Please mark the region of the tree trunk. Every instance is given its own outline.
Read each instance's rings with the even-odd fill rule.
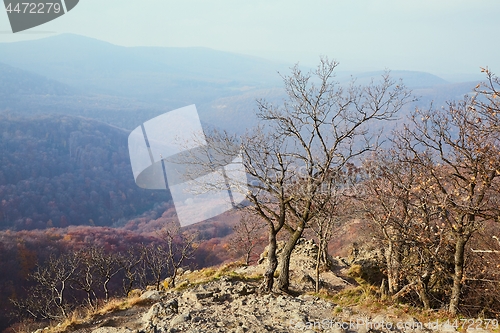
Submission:
[[[264,278],[263,287],[265,291],[270,292],[272,291],[274,283],[274,273],[276,270],[278,265],[278,261],[276,255],[277,245],[276,236],[276,232],[273,230],[269,232],[268,258],[268,266],[266,271],[264,274]]]
[[[67,313],[66,313],[64,296],[65,286],[65,281],[61,281],[61,287],[59,291],[58,290],[58,294],[57,301],[58,299],[57,305],[59,308],[61,312],[63,318],[67,318]]]
[[[399,268],[400,256],[398,251],[394,249],[394,242],[390,239],[386,253],[386,258],[388,281],[388,290],[390,295],[394,295],[398,292],[400,287],[399,284]]]
[[[424,309],[430,309],[430,301],[427,292],[427,287],[423,280],[419,276],[419,279],[416,286],[417,293],[423,305]]]
[[[328,246],[329,240],[325,239],[324,239],[320,241],[319,248],[320,254],[321,252],[320,262],[329,268],[332,268],[332,263],[330,260],[328,252]]]
[[[283,250],[281,257],[281,268],[278,280],[278,289],[285,292],[288,292],[289,284],[289,270],[291,254],[298,240],[302,234],[303,228],[299,226],[291,236],[288,241]]]
[[[382,299],[386,299],[388,295],[388,290],[387,281],[384,277],[381,282],[380,291]]]
[[[316,269],[315,267],[316,273],[316,280],[315,289],[316,293],[319,293],[320,287],[320,266],[322,255],[322,248],[321,243],[322,245],[322,241],[320,238],[320,245],[318,248],[318,252],[316,258]]]
[[[463,235],[457,235],[457,240],[455,249],[454,262],[455,266],[453,280],[453,284],[449,307],[449,311],[452,315],[456,315],[458,310],[459,303],[463,277],[464,269],[465,255],[464,257],[466,241]]]
[[[86,289],[88,290],[83,290],[86,292],[87,296],[87,301],[90,308],[95,309],[97,306],[98,301],[96,296],[94,292],[92,290]],[[94,302],[92,300],[92,295],[94,295],[95,305]]]
[[[430,309],[431,305],[430,300],[428,295],[429,285],[430,278],[431,278],[434,266],[432,261],[430,261],[427,265],[426,269],[423,275],[419,277],[419,292],[418,292],[420,299],[422,302],[425,309]]]
[[[110,277],[107,277],[103,284],[103,287],[105,295],[105,302],[106,304],[109,300],[109,292],[108,285],[110,281]]]
[[[247,250],[245,257],[245,265],[248,266],[249,266],[250,262],[251,249]]]
[[[127,296],[130,294],[130,293],[133,287],[134,281],[132,277],[127,277],[125,280],[124,278],[123,283],[123,289],[126,297]],[[127,278],[128,282],[128,284],[126,280]]]
[[[169,287],[171,288],[175,288],[176,284],[175,280],[176,280],[177,273],[177,269],[174,265],[173,272],[173,274],[170,280],[170,284]]]
[[[158,291],[160,291],[161,280],[161,276],[159,274],[156,278],[155,284],[157,292]]]

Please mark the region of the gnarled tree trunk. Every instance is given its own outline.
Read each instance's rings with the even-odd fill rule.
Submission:
[[[276,254],[277,247],[276,234],[277,234],[273,227],[269,232],[268,258],[268,266],[264,275],[263,289],[268,292],[272,291],[274,283],[274,272],[276,271],[278,264],[278,260]]]
[[[280,272],[278,280],[278,286],[277,284],[278,289],[288,293],[289,283],[289,270],[290,264],[291,254],[298,240],[301,236],[303,231],[303,227],[298,227],[291,235],[286,244],[281,255],[281,265]]]
[[[458,238],[455,247],[454,264],[455,266],[454,271],[452,291],[450,299],[449,312],[453,315],[457,314],[462,286],[462,282],[464,270],[465,255],[465,251],[466,239],[461,235],[457,235]]]

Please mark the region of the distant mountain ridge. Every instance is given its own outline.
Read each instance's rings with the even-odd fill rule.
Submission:
[[[75,88],[69,86],[41,75],[19,69],[3,63],[0,63],[0,103],[3,103],[5,100],[17,95],[50,95],[65,96],[75,94],[76,90]]]
[[[203,48],[124,47],[77,35],[65,34],[32,41],[0,44],[0,61],[16,67],[48,77],[92,93],[100,93],[160,100],[177,98],[182,99],[189,99],[182,87],[186,85],[188,89],[204,89],[227,95],[239,87],[256,85],[263,86],[272,86],[279,83],[279,78],[276,74],[276,70],[288,68],[285,65],[262,59]],[[182,96],[173,96],[172,92],[185,94]],[[198,97],[202,92],[198,91],[193,94]]]
[[[401,79],[407,87],[412,88],[410,89],[429,88],[449,84],[451,83],[447,81],[438,76],[425,72],[412,71],[400,70],[391,70],[390,73],[395,79]],[[377,71],[373,72],[362,73],[356,76],[356,82],[360,84],[369,84],[371,80],[379,77],[384,74],[384,71]]]
[[[0,93],[0,109],[26,115],[54,113],[82,116],[95,119],[123,128],[132,129],[155,116],[186,105],[196,104],[203,123],[239,134],[257,123],[255,99],[266,98],[279,104],[285,97],[279,72],[286,75],[291,65],[253,57],[204,48],[140,47],[124,47],[77,35],[65,34],[42,39],[12,43],[0,43],[0,61],[6,65],[0,66],[0,84],[4,89],[4,94]],[[433,102],[435,106],[444,105],[447,100],[460,98],[465,94],[470,93],[477,82],[451,83],[431,73],[395,70],[390,73],[395,80],[402,79],[404,84],[412,90],[419,99],[418,103],[407,107],[404,114],[416,106],[427,107]],[[339,71],[336,78],[342,86],[355,79],[357,84],[367,84],[380,78],[382,71],[355,74]],[[18,71],[14,74],[4,75],[6,69]]]

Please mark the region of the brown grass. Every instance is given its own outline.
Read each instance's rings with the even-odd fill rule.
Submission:
[[[236,273],[235,270],[238,268],[245,266],[246,265],[242,262],[237,261],[224,264],[217,267],[211,267],[202,269],[197,271],[182,275],[179,279],[179,282],[175,289],[180,290],[186,289],[190,287],[218,280],[222,277],[226,276],[236,280],[242,280],[246,281],[251,280],[258,280],[263,277],[260,275],[248,275]]]
[[[51,322],[50,324],[42,325],[48,328],[42,332],[47,333],[58,333],[71,332],[80,325],[84,325],[99,316],[103,316],[112,313],[129,309],[133,307],[147,304],[151,302],[146,299],[141,299],[139,294],[126,298],[120,298],[112,299],[106,303],[104,303],[96,309],[89,307],[81,307],[75,310],[64,320],[60,322]],[[15,333],[29,333],[41,327],[39,322],[35,324],[32,320],[27,320],[24,322],[18,324],[11,328],[11,331]]]
[[[95,312],[94,314],[100,315],[104,315],[115,312],[120,311],[126,310],[136,305],[143,305],[149,303],[149,300],[145,299],[141,299],[140,296],[134,296],[129,298],[123,299],[113,299],[106,303]]]

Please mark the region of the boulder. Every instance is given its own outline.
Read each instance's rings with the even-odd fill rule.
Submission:
[[[142,317],[143,322],[147,325],[151,323],[154,325],[158,320],[166,317],[170,317],[178,313],[178,303],[177,299],[173,299],[167,302],[160,302],[153,305],[146,314]]]
[[[155,290],[149,290],[145,292],[140,296],[140,299],[145,300],[155,301],[159,301],[161,300],[163,296],[159,291]]]

